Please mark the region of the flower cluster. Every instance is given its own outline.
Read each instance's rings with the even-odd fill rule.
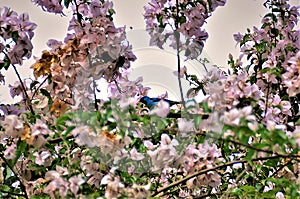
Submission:
[[[199,146],[191,145],[186,149],[185,155],[182,162],[184,163],[183,166],[184,167],[183,171],[187,174],[192,174],[199,171],[206,169],[212,168],[216,166],[216,163],[220,161],[221,154],[216,145],[209,146],[207,142],[205,142],[202,144],[197,145]],[[191,179],[187,181],[187,188],[191,190],[198,189],[201,187],[204,187],[208,185],[215,188],[221,184],[221,177],[217,172],[213,171],[212,171],[205,174],[192,178]]]
[[[20,15],[6,7],[0,9],[0,52],[1,58],[0,65],[0,69],[4,68],[7,70],[10,64],[17,64],[22,65],[24,58],[30,59],[33,47],[31,41],[34,35],[34,29],[36,28],[36,24],[29,21],[29,17],[28,14],[24,13]]]
[[[82,109],[93,110],[96,105],[92,103],[95,98],[97,87],[97,80],[103,78],[110,83],[111,96],[109,97],[120,99],[115,93],[120,84],[126,91],[129,86],[130,88],[140,90],[136,84],[139,84],[140,79],[132,83],[125,74],[127,70],[130,66],[130,62],[136,59],[131,50],[132,48],[126,40],[125,27],[117,28],[112,21],[112,16],[114,12],[112,8],[112,2],[108,1],[101,2],[96,0],[85,3],[79,0],[72,5],[72,9],[75,14],[72,18],[68,27],[69,33],[65,39],[64,43],[54,40],[49,40],[47,44],[51,48],[51,52],[45,51],[40,59],[32,66],[36,79],[40,76],[51,75],[51,84],[43,88],[51,91],[52,100],[58,102],[60,100],[71,105],[74,110]],[[42,97],[46,100],[36,99],[41,104],[38,108],[45,108],[48,98]],[[131,96],[126,96],[127,98],[134,97],[135,93]],[[125,84],[133,84],[127,86]]]
[[[282,76],[284,85],[287,87],[287,92],[290,97],[298,95],[300,92],[300,75],[299,77],[300,71],[300,52],[298,52],[294,57],[290,58],[289,63],[290,64],[285,65],[285,71],[286,71]]]
[[[77,72],[80,66],[78,62],[82,61],[86,58],[81,54],[85,49],[79,48],[79,39],[75,39],[69,41],[65,44],[58,45],[56,50],[52,52],[44,51],[40,59],[36,60],[38,61],[30,67],[33,68],[35,77],[46,76],[51,75],[51,80],[50,84],[44,86],[44,89],[51,91],[50,94],[54,101],[62,100],[67,102],[72,103],[72,96],[71,94],[76,81]],[[44,107],[39,106],[43,109]]]
[[[62,10],[63,12],[63,7],[60,3],[62,2],[58,0],[30,0],[33,2],[37,5],[42,7],[43,10],[51,13],[61,14],[63,13]]]
[[[69,190],[76,196],[80,186],[84,183],[84,180],[79,176],[73,176],[67,181],[61,177],[64,175],[68,175],[69,173],[67,168],[65,168],[58,166],[57,165],[56,170],[48,171],[45,176],[46,180],[51,182],[47,185],[47,186],[43,191],[48,194],[53,198],[60,196],[61,197],[66,197]],[[60,193],[56,195],[57,192]]]
[[[264,5],[272,11],[264,16],[261,28],[255,28],[244,35],[239,33],[234,36],[241,47],[242,55],[235,62],[230,54],[228,64],[232,67],[226,72],[214,67],[200,80],[194,75],[188,75],[185,66],[176,74],[181,78],[185,76],[193,86],[194,95],[203,96],[202,100],[191,99],[182,104],[170,107],[165,99],[149,108],[138,101],[149,91],[142,84],[142,77],[134,81],[129,79],[130,63],[136,59],[126,38],[125,27],[117,28],[113,22],[114,11],[110,0],[89,0],[53,1],[33,1],[48,11],[59,13],[65,8],[72,10],[73,14],[69,26],[69,31],[64,41],[48,40],[49,50],[45,50],[32,66],[35,79],[21,79],[9,88],[12,97],[20,96],[22,100],[16,105],[0,105],[0,197],[48,198],[148,198],[152,197],[167,198],[209,198],[213,197],[238,198],[285,198],[299,198],[300,167],[299,160],[300,132],[299,93],[299,31],[295,30],[299,14],[297,8],[289,6],[286,1],[266,0]],[[219,6],[225,5],[225,0],[152,0],[146,11],[147,27],[153,36],[151,42],[161,46],[169,37],[173,40],[171,45],[179,51],[184,50],[187,58],[197,58],[207,35],[201,28],[206,18]],[[23,40],[30,41],[35,24],[28,22],[27,15],[19,15],[5,7],[0,19],[2,68],[8,69],[10,65],[19,64],[30,53]],[[99,79],[108,85],[108,99],[97,99]],[[19,42],[25,45],[16,59],[8,54]],[[247,56],[248,63],[242,63],[242,56]],[[159,98],[167,98],[167,93]],[[169,26],[174,31],[167,31]],[[0,81],[4,80],[0,73]]]
[[[260,99],[264,96],[263,92],[259,90],[258,86],[247,81],[249,77],[246,72],[242,71],[238,74],[234,74],[226,76],[222,70],[216,68],[212,68],[208,73],[208,75],[203,79],[204,85],[205,83],[204,90],[210,96],[206,100],[211,108],[215,111],[219,112],[223,112],[226,110],[234,108],[243,104],[247,104],[251,105],[249,99],[256,99],[256,100]]]
[[[178,157],[177,151],[175,147],[179,144],[177,140],[175,139],[171,139],[168,135],[164,134],[162,135],[161,136],[161,140],[159,145],[157,146],[153,145],[153,143],[149,141],[145,141],[144,143],[148,150],[147,154],[151,157],[151,161],[153,165],[153,171],[159,171],[165,166],[173,163]]]
[[[180,51],[184,51],[187,59],[194,59],[198,58],[202,51],[204,45],[204,41],[208,38],[208,33],[201,28],[205,21],[218,6],[224,6],[226,1],[224,0],[214,0],[209,2],[205,1],[195,1],[179,0],[177,5],[175,0],[153,0],[144,8],[145,12],[144,17],[146,21],[146,28],[150,35],[150,45],[155,45],[162,49],[167,40],[171,40],[170,46],[175,49]]]
[[[142,76],[137,79],[133,81],[129,80],[129,70],[123,69],[123,68],[119,70],[120,74],[121,75],[117,77],[115,82],[112,82],[108,84],[108,97],[110,98],[119,100],[120,105],[122,108],[126,108],[131,105],[131,106],[135,106],[138,102],[140,98],[140,96],[142,96],[146,95],[149,88],[143,86],[142,83]]]

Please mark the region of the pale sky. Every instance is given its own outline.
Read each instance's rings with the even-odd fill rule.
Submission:
[[[152,94],[157,93],[161,94],[164,90],[168,90],[170,98],[178,98],[177,83],[172,83],[175,76],[171,74],[176,68],[176,57],[173,51],[162,51],[148,46],[147,35],[144,31],[145,24],[142,14],[144,11],[143,6],[147,4],[151,0],[113,0],[116,12],[115,21],[116,26],[125,26],[134,28],[128,34],[129,41],[132,42],[138,60],[133,65],[133,78],[141,75],[145,76],[144,80],[146,85],[155,88]],[[239,32],[243,33],[246,32],[246,28],[260,25],[260,20],[267,11],[262,5],[263,0],[227,0],[227,4],[223,7],[219,7],[207,21],[205,28],[210,35],[204,47],[204,56],[209,58],[212,63],[222,67],[226,67],[229,53],[233,53],[234,57],[238,57],[239,53],[239,48],[235,46],[236,42],[233,39],[233,34]],[[63,40],[66,34],[70,13],[66,13],[69,17],[62,17],[59,15],[49,14],[42,11],[40,7],[36,7],[30,0],[0,0],[0,7],[6,6],[10,7],[19,14],[25,12],[29,13],[30,21],[34,22],[38,25],[35,31],[35,35],[33,39],[34,50],[33,55],[40,57],[42,50],[47,48],[46,43],[48,39],[52,39]],[[11,69],[9,72],[3,72],[6,76],[6,86],[0,86],[0,103],[6,102],[10,102],[10,98],[7,87],[8,84],[13,84],[16,79],[16,76]],[[24,61],[24,65],[18,68],[23,78],[33,78],[32,71],[28,68],[34,60]],[[204,70],[198,64],[194,62],[186,63],[190,72],[199,73]],[[300,0],[291,0],[291,5],[300,5]],[[149,71],[155,72],[149,76]],[[150,71],[149,67],[153,68]]]

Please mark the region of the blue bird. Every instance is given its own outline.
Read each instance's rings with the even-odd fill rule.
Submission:
[[[147,106],[149,108],[154,108],[158,103],[158,102],[162,100],[168,103],[170,107],[171,106],[172,106],[176,104],[180,104],[179,102],[173,101],[167,99],[157,98],[151,98],[147,96],[145,96],[141,98],[140,101],[141,102]]]

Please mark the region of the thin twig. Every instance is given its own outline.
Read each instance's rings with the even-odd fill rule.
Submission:
[[[122,92],[123,93],[116,80],[114,80],[115,85],[116,85],[117,89],[121,95]]]
[[[31,102],[28,95],[24,84],[21,77],[14,64],[11,63],[11,60],[10,60],[8,55],[4,52],[1,53],[5,53],[4,54],[9,61],[13,68],[18,78],[20,83],[21,83],[22,90],[26,99],[25,99],[29,107],[30,111],[33,114],[31,115],[35,115],[35,113],[31,104]]]
[[[266,98],[265,107],[264,117],[266,118],[267,111],[268,107],[269,93],[270,88],[270,84],[268,82],[267,90],[267,94]]]
[[[28,95],[24,84],[20,76],[20,75],[17,70],[14,64],[10,64],[12,65],[17,76],[19,80],[19,81],[21,84],[22,89],[26,99],[25,99],[27,103],[29,108],[32,115],[35,115],[35,113],[32,106],[30,99]]]
[[[270,177],[273,177],[274,176],[281,170],[285,167],[292,162],[292,159],[290,160],[285,164],[280,166]]]
[[[76,8],[76,12],[77,20],[79,23],[82,28],[83,26],[82,22],[81,19],[82,21],[82,16],[79,11],[79,6],[75,0],[74,3]]]
[[[94,96],[94,102],[95,102],[94,106],[96,111],[98,111],[98,102],[96,94],[96,89],[97,85],[96,87],[96,82],[94,78],[93,79],[93,90],[94,94],[93,92]]]
[[[69,135],[64,138],[60,137],[51,139],[47,141],[47,142],[51,144],[55,144],[60,142],[64,140],[69,140],[74,138],[75,137],[71,134]]]
[[[7,161],[4,156],[0,153],[0,157],[12,172],[17,179],[20,183],[21,190],[25,193],[23,195],[26,199],[30,199],[29,198],[27,194],[25,185],[24,185],[18,175]]]
[[[43,80],[42,84],[41,82],[40,84],[36,90],[34,92],[31,98],[31,101],[37,93],[37,92],[46,81],[47,80],[48,80],[50,76],[49,75]]]

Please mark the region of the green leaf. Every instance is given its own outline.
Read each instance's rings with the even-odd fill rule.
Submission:
[[[10,61],[8,57],[6,56],[5,56],[2,63],[0,63],[0,71],[3,67],[5,70],[9,70],[8,69],[10,65]]]
[[[250,34],[245,34],[241,42],[240,43],[240,47],[246,43],[249,39],[250,38]]]
[[[195,127],[199,127],[202,120],[202,116],[198,115],[195,115],[193,120],[195,125]]]
[[[181,18],[180,16],[179,24],[182,24],[186,22],[186,18],[187,17],[183,16]]]
[[[255,47],[258,53],[261,54],[265,52],[266,52],[267,46],[267,42],[262,42],[257,44],[256,43]]]
[[[263,142],[264,143],[257,143],[251,144],[256,148],[257,148],[261,149],[271,146],[267,143]]]
[[[11,190],[11,186],[5,185],[6,184],[2,185],[1,183],[0,188],[0,194],[1,192],[1,191],[10,192]]]
[[[66,121],[70,121],[71,119],[72,118],[68,115],[62,115],[61,117],[57,118],[56,123],[57,126],[61,126],[59,125],[64,126],[66,125]]]
[[[70,3],[73,1],[71,0],[64,0],[64,4],[66,8],[68,8]]]
[[[296,125],[300,125],[300,118],[296,121]]]
[[[111,16],[116,13],[114,9],[109,9],[108,11],[110,16]]]
[[[27,146],[26,142],[19,140],[17,144],[16,154],[15,152],[16,157],[12,160],[12,166],[14,166],[16,162],[17,162],[19,158],[23,153],[27,154],[29,152],[26,150]],[[27,156],[26,154],[25,156]]]
[[[65,139],[76,127],[75,126],[71,126],[69,127],[68,127],[64,134]]]
[[[245,156],[245,160],[248,160],[246,161],[251,162],[254,155],[257,153],[256,150],[249,149],[246,158]]]
[[[41,94],[47,97],[48,99],[48,105],[50,108],[53,102],[51,95],[46,89],[40,89]]]
[[[30,90],[32,90],[38,83],[39,85],[39,81],[35,81],[37,80],[33,81],[30,85]]]
[[[234,188],[231,192],[232,194],[238,196],[243,194],[242,190],[238,188]]]
[[[242,189],[242,190],[248,193],[253,193],[254,195],[256,191],[255,188],[256,187],[246,185],[240,188]]]
[[[275,22],[277,22],[277,18],[275,14],[271,13],[269,13],[265,15],[264,18],[270,18]]]
[[[273,37],[277,37],[280,33],[280,31],[278,29],[274,28],[273,28],[269,31],[275,36]]]
[[[12,39],[16,42],[17,42],[19,35],[18,36],[18,31],[14,31],[13,33],[12,31]]]

